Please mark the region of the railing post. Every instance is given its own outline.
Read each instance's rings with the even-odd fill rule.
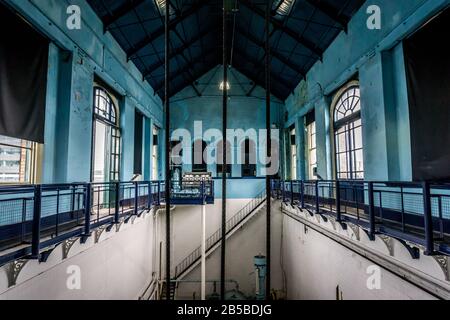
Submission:
[[[134,215],[138,215],[138,205],[139,191],[139,187],[138,182],[134,182],[135,188],[134,206]]]
[[[86,236],[90,236],[90,230],[91,226],[90,222],[91,218],[91,200],[92,186],[89,182],[86,186],[85,205],[85,228],[84,235]]]
[[[150,210],[152,207],[152,183],[150,182],[148,182],[148,202],[147,207],[148,205],[147,209]]]
[[[316,213],[318,214],[320,213],[320,209],[319,194],[319,182],[317,179],[315,182],[315,201]]]
[[[282,193],[282,199],[283,203],[284,203],[286,199],[285,198],[285,181],[283,181],[281,182],[282,186],[282,191],[281,189]]]
[[[114,219],[116,224],[118,224],[120,219],[119,215],[120,209],[120,184],[121,183],[117,182],[115,184],[115,219]]]
[[[335,183],[336,191],[336,209],[337,221],[340,222],[342,221],[341,211],[341,207],[340,190],[340,181],[338,180],[337,179]]]
[[[42,192],[42,186],[37,184],[34,188],[34,203],[33,212],[32,235],[32,259],[38,259],[40,254],[40,240],[41,218],[41,214]]]
[[[290,199],[291,197],[290,201],[291,199],[291,204],[293,207],[294,203],[294,193],[293,186],[293,182],[291,179],[290,183],[291,195]]]
[[[375,239],[376,228],[375,227],[375,214],[374,193],[374,186],[373,182],[368,182],[368,192],[369,212],[369,236],[370,240],[374,241]]]
[[[162,182],[158,181],[157,188],[157,205],[159,206],[161,203],[161,183]]]
[[[432,255],[434,252],[434,240],[433,227],[432,212],[431,203],[430,186],[429,182],[423,182],[422,186],[423,190],[424,215],[424,226],[426,245],[424,255]]]
[[[301,182],[301,208],[304,209],[305,207],[305,185],[303,179]]]

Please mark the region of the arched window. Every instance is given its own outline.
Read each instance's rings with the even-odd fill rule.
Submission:
[[[223,140],[221,140],[216,144],[217,164],[216,170],[217,172],[217,177],[222,177],[223,175],[223,166],[224,162],[223,155]],[[226,160],[227,164],[226,169],[226,173],[227,177],[231,177],[232,173],[232,167],[231,163],[233,162],[232,156],[233,157],[231,148],[231,144],[228,140],[227,142],[226,149],[226,156],[227,154]]]
[[[360,101],[360,89],[358,85],[351,85],[338,95],[334,105],[333,114],[335,139],[336,159],[336,171],[338,179],[344,179],[355,180],[364,179],[363,147],[362,138],[361,106]]]
[[[249,139],[246,139],[243,143],[243,148],[241,148],[243,153],[241,156],[242,156],[243,163],[242,168],[242,177],[256,177],[256,159],[257,153],[256,144],[253,140]]]
[[[192,171],[195,172],[207,172],[207,164],[204,157],[206,148],[207,148],[207,144],[205,141],[201,140],[196,140],[193,145],[192,162],[193,167]]]
[[[92,177],[92,182],[111,182],[120,180],[120,164],[121,142],[121,135],[120,135],[118,111],[114,99],[106,89],[96,86],[94,89],[94,110],[93,133],[93,143],[92,150],[93,154]]]
[[[100,87],[96,87],[94,97],[95,95],[94,111],[96,116],[109,123],[113,125],[117,125],[117,114],[116,107],[114,104],[113,100],[109,94],[106,90]]]

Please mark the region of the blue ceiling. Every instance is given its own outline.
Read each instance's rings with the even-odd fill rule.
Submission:
[[[273,95],[283,100],[289,96],[315,62],[322,58],[322,54],[340,32],[346,30],[346,26],[353,15],[363,4],[365,0],[273,0],[270,34],[271,58],[271,90]],[[190,85],[200,95],[196,87],[196,80],[217,65],[222,63],[222,0],[171,0],[171,37],[171,96]],[[129,57],[141,71],[160,97],[164,97],[164,17],[156,4],[165,0],[87,0],[104,23],[104,30],[112,33]],[[226,46],[231,65],[257,85],[264,87],[265,37],[265,14],[266,2],[262,0],[229,0],[233,8],[227,18],[228,36]],[[291,10],[283,14],[277,13],[278,6],[284,2],[294,2]],[[252,89],[246,94],[251,95]]]

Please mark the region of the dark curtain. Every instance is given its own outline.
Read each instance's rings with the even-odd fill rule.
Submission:
[[[2,5],[0,5],[0,20],[3,26],[0,30],[0,134],[41,143],[44,143],[45,104],[46,96],[47,71],[49,42],[19,17]]]
[[[142,171],[143,139],[143,121],[144,119],[142,114],[136,111],[135,114],[135,129],[134,152],[134,174],[138,174],[142,175]]]
[[[411,138],[413,175],[413,180],[444,180],[450,178],[450,58],[448,51],[448,33],[450,29],[450,10],[446,10],[419,30],[404,42],[405,58],[407,77],[410,112]]]

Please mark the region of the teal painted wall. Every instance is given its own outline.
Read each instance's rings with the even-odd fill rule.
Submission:
[[[4,1],[52,41],[49,58],[45,137],[42,183],[65,182],[82,182],[90,180],[91,164],[91,149],[93,98],[93,85],[94,77],[99,78],[119,94],[122,134],[122,164],[121,179],[128,180],[133,177],[134,124],[134,111],[138,108],[147,118],[144,128],[148,131],[152,130],[148,122],[161,126],[163,114],[162,103],[133,63],[127,60],[125,53],[109,33],[104,33],[101,21],[86,2],[82,0],[32,0],[28,1],[18,0],[6,0]],[[69,30],[65,24],[68,17],[66,13],[68,5],[78,5],[81,9],[82,24],[80,30]],[[143,152],[146,156],[144,160],[145,176],[149,176],[151,165],[148,144]],[[145,142],[151,141],[149,132],[145,132]]]
[[[222,80],[222,66],[217,66],[200,78],[197,82],[197,89],[201,92],[202,96],[198,97],[192,87],[188,87],[173,97],[171,104],[171,126],[172,130],[182,128],[187,129],[191,134],[193,141],[202,138],[194,134],[194,123],[201,120],[203,124],[203,131],[211,129],[217,129],[222,131],[222,115],[223,99],[222,92],[219,88],[219,84]],[[251,96],[246,96],[253,85],[251,81],[234,69],[230,69],[229,74],[229,81],[231,88],[229,92],[228,115],[228,129],[241,129],[245,131],[249,129],[253,129],[257,130],[266,128],[266,109],[265,92],[262,88],[258,87],[252,92]],[[271,122],[279,128],[282,126],[282,116],[284,108],[283,102],[272,96],[271,113]],[[241,177],[241,169],[240,165],[234,165],[232,169],[233,177]],[[192,167],[191,163],[183,166],[183,171],[191,171]],[[215,175],[217,170],[215,165],[212,165],[207,169]],[[239,150],[235,148],[234,152],[237,156]],[[258,173],[262,166],[258,164]],[[257,146],[259,152],[260,146]]]
[[[412,179],[409,118],[405,70],[403,56],[402,40],[417,29],[436,14],[450,4],[448,0],[375,0],[366,2],[350,22],[347,33],[342,32],[325,52],[322,61],[317,62],[307,74],[306,81],[302,81],[291,96],[284,102],[288,117],[285,128],[303,121],[303,117],[312,109],[316,110],[318,168],[318,172],[323,179],[334,179],[334,152],[330,111],[334,93],[345,84],[356,77],[360,81],[361,93],[365,173],[367,180],[402,180],[407,181]],[[368,5],[378,5],[381,10],[381,30],[369,30],[366,25],[368,16],[367,11]],[[304,154],[300,154],[298,161],[299,174],[300,178],[305,167]],[[298,144],[303,140],[298,137]]]

